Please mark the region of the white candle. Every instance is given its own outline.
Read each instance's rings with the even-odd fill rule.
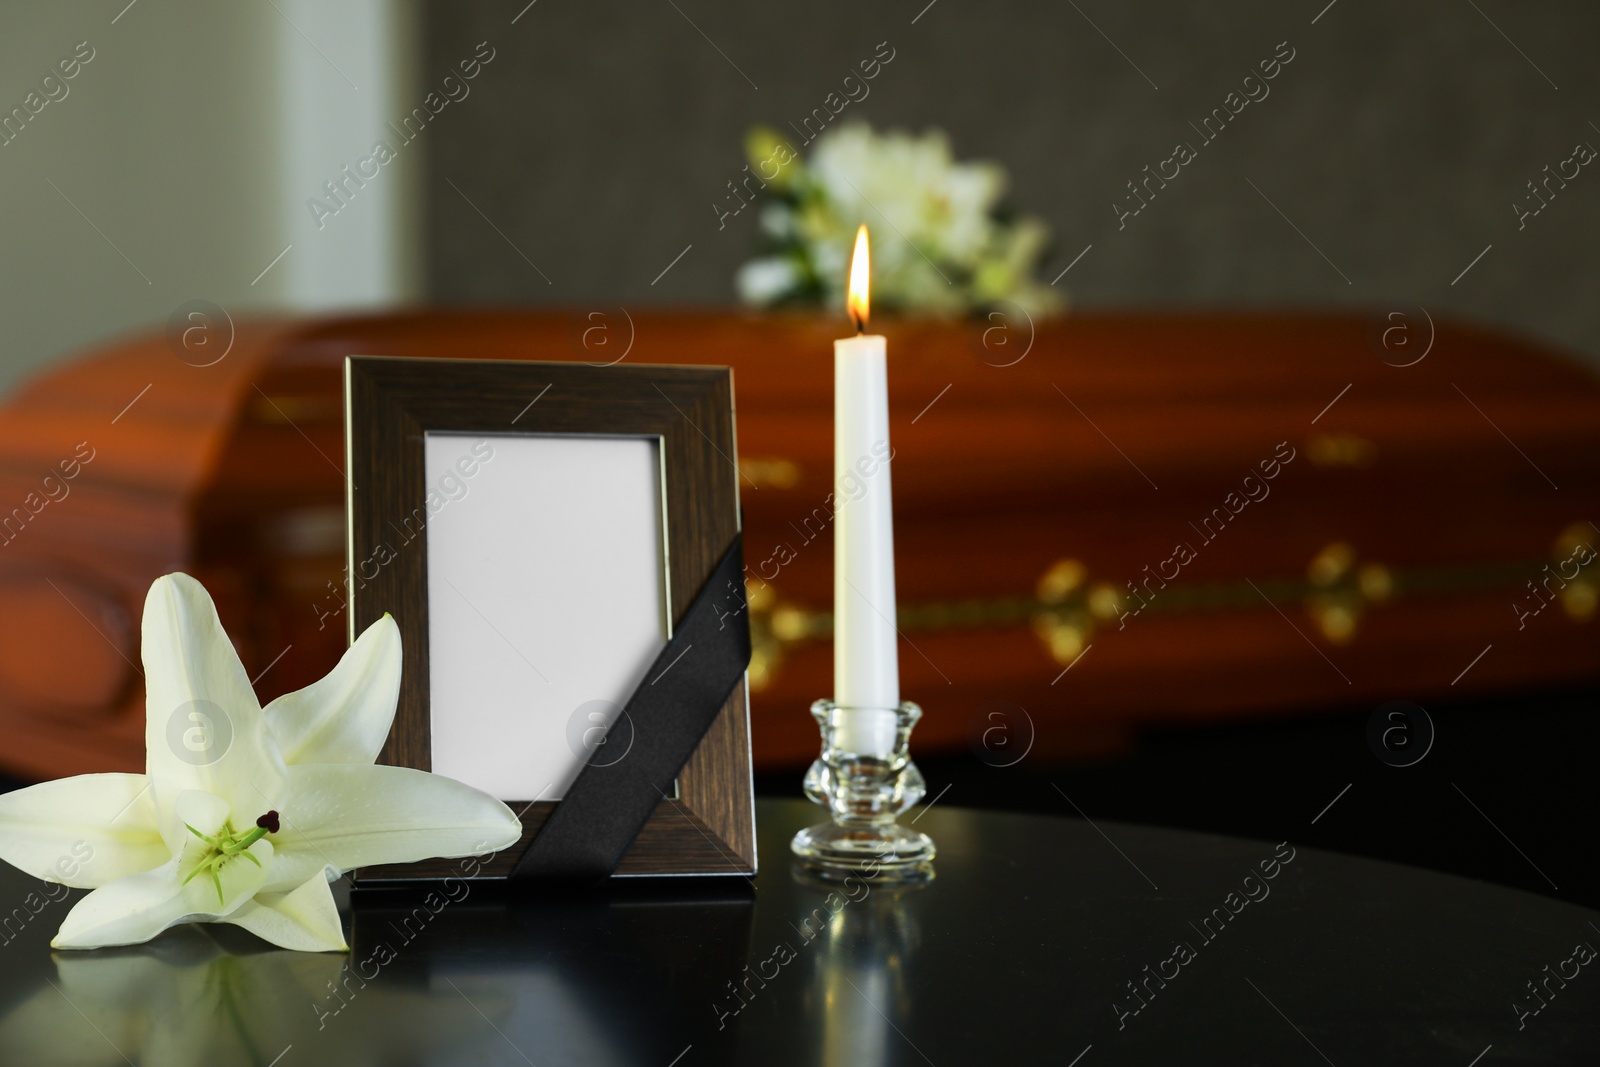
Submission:
[[[846,751],[882,756],[894,749],[899,693],[885,337],[865,334],[835,341],[835,533],[834,702],[842,709],[835,744]],[[859,329],[866,328],[868,261],[866,227],[858,231],[850,278],[850,311]]]

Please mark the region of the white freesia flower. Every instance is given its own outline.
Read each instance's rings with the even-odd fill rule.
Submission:
[[[347,948],[329,883],[345,871],[360,866],[479,854],[509,846],[521,836],[521,824],[505,804],[459,782],[424,771],[373,765],[395,714],[401,671],[400,635],[387,615],[359,637],[328,677],[261,707],[204,587],[181,572],[160,578],[151,586],[144,609],[142,647],[146,681],[147,774],[91,773],[0,794],[0,857],[37,878],[92,889],[67,915],[52,945],[60,949],[143,943],[177,923],[230,922],[284,948],[322,952]]]
[[[736,278],[736,284],[742,298],[748,302],[757,304],[768,303],[779,297],[796,283],[796,271],[794,265],[783,257],[774,256],[751,260],[741,267]]]
[[[919,135],[896,130],[877,134],[867,124],[847,122],[821,133],[805,160],[795,156],[765,191],[759,226],[767,256],[748,262],[735,279],[742,300],[758,306],[804,301],[837,307],[844,299],[850,253],[858,224],[873,226],[873,305],[878,308],[953,317],[1011,302],[1031,315],[1059,312],[1064,304],[1061,293],[1032,277],[1048,246],[1048,231],[1041,219],[1008,217],[1001,209],[1008,182],[1005,168],[991,161],[957,161],[946,134],[936,128]],[[777,132],[757,127],[746,140],[753,165],[768,175],[784,141]],[[790,265],[786,274],[775,268],[780,262]]]
[[[1006,189],[1005,170],[990,162],[955,162],[946,134],[934,129],[919,138],[896,130],[880,136],[863,124],[849,124],[820,138],[809,163],[841,216],[870,219],[880,210],[886,222],[909,243],[920,244],[931,258],[964,265],[976,262],[992,225],[991,214]],[[898,248],[899,255],[918,255],[913,248]]]

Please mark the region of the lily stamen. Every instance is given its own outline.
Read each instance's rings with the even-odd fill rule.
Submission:
[[[234,830],[230,821],[224,823],[215,835],[206,835],[188,823],[184,824],[189,831],[208,846],[209,851],[179,884],[186,885],[197,876],[203,873],[209,874],[218,892],[219,903],[227,904],[220,878],[220,870],[227,861],[236,857],[243,857],[258,867],[262,866],[261,861],[248,850],[266,834],[278,832],[279,819],[277,811],[269,811],[257,819],[253,829],[241,835]]]

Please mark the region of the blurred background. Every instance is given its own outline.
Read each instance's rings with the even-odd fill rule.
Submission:
[[[795,231],[804,197],[750,178],[750,130],[765,125],[809,156],[812,125],[945,134],[954,161],[990,160],[983,214],[1035,237],[991,296],[944,312],[968,332],[990,307],[1070,310],[1064,322],[1140,323],[1148,315],[1238,313],[1215,345],[1321,361],[1322,343],[1287,328],[1265,341],[1237,322],[1303,312],[1350,314],[1361,362],[1381,366],[1360,337],[1398,308],[1459,324],[1476,355],[1434,381],[1454,415],[1399,397],[1385,411],[1433,464],[1350,495],[1378,523],[1402,502],[1456,478],[1487,493],[1463,517],[1408,525],[1408,541],[1466,559],[1532,512],[1520,495],[1564,484],[1491,610],[1513,632],[1511,603],[1566,525],[1593,520],[1600,347],[1599,179],[1586,166],[1600,141],[1595,7],[1581,4],[1306,2],[892,2],[754,6],[717,0],[464,3],[112,1],[9,9],[0,38],[0,317],[0,387],[14,391],[94,346],[166,328],[177,312],[203,300],[235,318],[443,306],[552,308],[581,327],[591,310],[732,309],[743,297],[827,298],[834,282]],[[1592,828],[1597,656],[1593,625],[1546,647],[1549,661],[1480,691],[1396,681],[1393,696],[1426,698],[1438,737],[1424,760],[1402,768],[1378,758],[1366,731],[1380,700],[1307,694],[1292,715],[1146,717],[1105,744],[1068,744],[1010,763],[978,742],[933,753],[922,764],[940,801],[1127,819],[1297,840],[1456,871],[1594,903],[1600,880],[1571,831]],[[1140,343],[1169,353],[1145,385],[1207,437],[1206,390],[1184,377],[1185,354],[1158,334]],[[1517,473],[1481,474],[1451,466],[1458,417]],[[770,257],[822,273],[791,292],[740,274],[752,259]],[[1128,442],[1113,419],[1061,430],[1066,451]],[[1311,370],[1303,422],[1355,372]],[[758,788],[793,795],[804,760],[766,762]],[[1221,465],[1193,491],[1198,515],[1238,476]],[[896,204],[871,204],[876,241],[896,245]],[[1362,466],[1360,439],[1328,443],[1331,466]],[[1240,391],[1292,376],[1264,360],[1259,381],[1234,367]],[[1475,406],[1518,395],[1517,424],[1465,406]],[[1024,713],[1032,691],[990,687],[990,697]],[[1505,636],[1462,637],[1458,663]],[[1448,629],[1448,609],[1405,624]],[[1061,666],[1040,654],[1037,692]],[[1240,574],[1272,552],[1240,549]],[[1589,618],[1575,600],[1557,629]],[[1331,517],[1306,543],[1334,541]],[[985,705],[964,696],[962,722]]]
[[[374,307],[422,298],[449,303],[718,305],[735,301],[734,274],[758,243],[754,210],[720,221],[717,209],[746,162],[742,138],[753,124],[796,125],[886,40],[895,57],[838,120],[863,119],[880,129],[946,129],[958,157],[992,159],[1009,169],[1011,201],[1049,223],[1054,245],[1039,269],[1047,280],[1093,244],[1063,282],[1078,308],[1189,305],[1341,306],[1398,298],[1507,325],[1594,358],[1600,343],[1591,242],[1600,202],[1580,175],[1541,216],[1520,222],[1534,182],[1591,138],[1596,71],[1585,55],[1600,16],[1588,5],[1429,2],[1402,6],[1340,0],[1313,22],[1322,4],[996,3],[979,10],[947,1],[765,8],[704,0],[697,4],[415,4],[295,0],[223,5],[184,0],[28,6],[6,14],[0,101],[12,109],[82,40],[96,56],[2,151],[10,195],[1,213],[7,344],[0,367],[4,382],[94,340],[162,321],[183,301],[204,297],[232,310]],[[1296,57],[1150,208],[1118,227],[1128,184],[1156,166],[1284,40]],[[397,124],[485,41],[494,60],[336,216],[318,219],[308,204]],[[1495,247],[1455,286],[1451,281],[1489,244]]]

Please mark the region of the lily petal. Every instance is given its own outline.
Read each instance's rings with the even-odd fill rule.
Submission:
[[[278,860],[266,890],[273,891],[300,884],[326,866],[342,872],[361,866],[480,855],[510,846],[523,835],[520,820],[505,804],[483,792],[449,778],[410,768],[345,765],[297,765],[288,768],[288,803],[280,814],[282,830],[273,836]]]
[[[147,771],[153,782],[158,813],[166,820],[179,793],[193,788],[223,797],[238,818],[278,808],[282,800],[284,765],[238,655],[221,625],[210,597],[199,581],[176,572],[157,579],[148,593],[143,616],[142,647],[147,693],[146,724]]]
[[[355,763],[369,765],[374,762],[388,735],[397,704],[401,675],[402,654],[400,633],[394,619],[387,614],[372,625],[348,648],[333,672],[301,690],[278,697],[263,709],[287,764]]]
[[[286,949],[315,952],[348,950],[339,915],[326,874],[320,871],[287,893],[259,893],[224,921],[240,926],[261,938]]]
[[[159,831],[149,782],[145,775],[104,773],[58,779],[0,795],[0,857],[34,877],[81,888],[91,888],[162,865],[171,855]]]
[[[51,944],[56,949],[94,948],[146,942],[171,926],[184,922],[210,920],[226,916],[247,902],[265,881],[273,859],[273,847],[264,839],[256,841],[247,851],[259,862],[253,864],[240,855],[225,865],[218,876],[222,879],[221,904],[215,883],[204,877],[180,884],[180,859],[174,858],[159,868],[123,878],[93,890],[73,907]]]

